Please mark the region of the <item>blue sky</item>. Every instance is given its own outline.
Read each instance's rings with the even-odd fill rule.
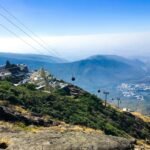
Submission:
[[[123,32],[133,32],[150,31],[150,0],[1,0],[0,3],[12,12],[34,31],[40,34],[51,35],[63,35],[84,34],[110,33]]]
[[[118,38],[124,39],[124,34],[135,34],[132,45],[142,40],[136,39],[136,35],[142,36],[140,34],[146,33],[145,39],[149,35],[150,29],[150,0],[0,0],[0,4],[7,8],[11,12],[33,31],[40,36],[45,39],[54,37],[56,42],[56,37],[60,38],[57,43],[53,41],[51,45],[59,51],[61,46],[62,38],[67,36],[70,40],[70,36],[74,39],[78,37],[82,39],[83,37],[91,35],[91,36],[96,35],[95,38],[99,35],[107,36],[107,38],[109,41],[113,34],[119,34]],[[86,42],[86,38],[84,38],[84,42],[80,45],[76,51],[73,48],[65,46],[62,49],[61,53],[65,51],[67,55],[69,48],[73,53],[79,50],[83,50],[86,57],[86,46],[87,45],[83,46]],[[16,29],[4,19],[0,16],[1,23],[17,33],[18,35],[26,38],[24,34]],[[0,28],[1,36],[0,34],[1,39],[8,38],[12,38],[14,37],[4,30],[5,29]],[[121,49],[121,45],[120,47],[114,47],[107,52],[106,53],[115,54],[115,49]],[[100,45],[95,48],[94,45],[93,47],[98,50],[93,53],[95,54],[104,53],[101,51],[101,47]],[[5,15],[12,19],[12,18],[1,9],[0,8],[0,13]],[[132,46],[133,48],[133,55],[136,48]],[[146,55],[149,50],[145,50]],[[92,56],[92,52],[87,54]],[[76,43],[74,42],[75,45],[80,43],[78,42]],[[87,42],[91,41],[89,38]],[[57,47],[58,43],[61,45]],[[65,42],[67,43],[67,38]],[[118,42],[117,40],[113,42]],[[90,43],[92,45],[95,43]],[[93,51],[92,46],[91,51]],[[105,48],[103,45],[103,49]],[[0,50],[2,49],[0,46]]]

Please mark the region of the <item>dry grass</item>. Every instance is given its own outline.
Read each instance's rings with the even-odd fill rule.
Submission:
[[[9,129],[11,129],[9,130],[14,129],[14,124],[8,122],[2,121],[0,121],[0,127]]]
[[[83,126],[75,125],[70,125],[63,122],[60,122],[62,123],[58,126],[54,126],[46,128],[42,127],[44,128],[41,127],[41,129],[40,127],[41,131],[47,129],[45,130],[53,131],[62,132],[60,133],[67,132],[78,132],[91,133],[104,134],[101,130],[97,130]]]
[[[18,105],[14,105],[9,103],[9,102],[4,100],[0,100],[0,105],[9,107],[10,108],[16,111],[17,112],[21,113],[22,114],[27,114],[25,115],[30,114],[30,112],[22,107]]]
[[[11,122],[0,121],[0,127],[4,129],[5,131],[5,129],[11,131],[23,131],[35,133],[41,132],[39,131],[43,128],[41,127],[42,128],[33,125],[31,126],[27,126],[24,124],[20,122],[10,123]]]
[[[9,144],[11,142],[9,138],[5,137],[1,137],[3,138],[0,138],[0,143],[8,143]]]
[[[8,137],[0,137],[0,145],[2,146],[3,144],[4,148],[6,145],[6,147],[10,145],[11,144],[12,144],[11,138],[10,140]]]
[[[69,130],[79,132],[92,133],[97,133],[102,134],[104,133],[100,130],[97,130],[83,126],[78,126],[80,125],[76,126],[78,125],[74,126],[71,126]]]
[[[0,105],[7,106],[5,105],[9,105],[9,102],[4,100],[0,100]]]
[[[141,149],[146,150],[150,150],[150,145],[148,144],[143,140],[137,140],[137,142],[135,146],[135,150],[143,150]]]
[[[13,106],[14,109],[18,112],[22,114],[30,114],[29,111],[28,111],[20,106]]]
[[[137,112],[132,112],[133,115],[141,119],[145,122],[146,122],[150,123],[150,117],[142,115],[141,113]]]

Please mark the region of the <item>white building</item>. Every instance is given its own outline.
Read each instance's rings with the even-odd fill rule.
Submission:
[[[13,74],[7,70],[0,70],[0,79],[2,79],[2,80],[7,78],[8,77],[9,77]]]

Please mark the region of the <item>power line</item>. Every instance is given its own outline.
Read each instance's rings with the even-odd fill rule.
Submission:
[[[44,46],[40,43],[38,42],[40,41],[38,41],[34,38],[31,36],[29,35],[31,34],[29,34],[20,27],[17,25],[7,17],[4,15],[0,13],[0,17],[1,16],[11,24],[15,27],[17,28],[27,36],[35,42],[41,47],[47,51],[49,52],[49,50]],[[52,54],[52,53],[51,52],[51,54]]]
[[[35,50],[39,52],[37,53],[40,53],[41,55],[41,53],[38,49],[33,46],[28,42],[26,41],[15,33],[15,32],[12,31],[8,28],[2,24],[0,24],[0,26],[6,30],[10,33],[17,37],[18,38],[23,42]]]
[[[3,6],[0,4],[0,7],[13,18],[21,25],[35,37],[38,39],[40,40],[38,41],[42,41],[40,42],[46,45],[48,44],[42,39],[28,27],[18,18],[7,9]],[[50,49],[53,51],[58,55],[59,55],[61,54],[57,54],[59,53],[53,48]]]

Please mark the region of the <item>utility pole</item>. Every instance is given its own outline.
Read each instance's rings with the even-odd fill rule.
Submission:
[[[107,97],[109,94],[109,92],[108,91],[104,91],[103,93],[105,96],[105,108],[107,104]]]
[[[120,105],[121,101],[119,97],[117,98],[118,104],[118,108],[120,108]]]
[[[140,97],[138,100],[137,98],[137,103],[136,110],[137,112],[140,111],[140,106],[139,108],[140,104],[140,103],[142,100]]]

